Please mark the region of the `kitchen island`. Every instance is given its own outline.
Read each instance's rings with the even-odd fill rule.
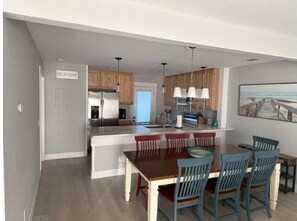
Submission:
[[[208,125],[204,124],[193,125],[184,123],[182,129],[178,129],[173,127],[161,128],[148,128],[142,125],[128,126],[95,127],[91,129],[91,141],[92,153],[91,178],[93,179],[114,176],[123,175],[125,171],[125,158],[123,154],[124,151],[128,151],[136,149],[134,136],[138,135],[155,134],[178,133],[210,132],[216,132],[216,143],[224,143],[225,139],[225,132],[234,130],[231,128],[213,128]],[[162,136],[161,148],[166,148],[166,143],[165,136]],[[194,145],[193,135],[191,135],[190,141],[190,145]]]

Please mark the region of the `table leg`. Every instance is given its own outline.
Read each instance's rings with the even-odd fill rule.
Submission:
[[[279,185],[280,177],[280,163],[279,163],[277,164],[276,164],[275,168],[272,174],[270,181],[270,205],[272,210],[275,210],[276,208],[278,196]]]
[[[155,221],[157,220],[158,202],[158,184],[155,183],[157,182],[149,182],[148,191],[148,221]]]
[[[128,159],[126,157],[125,170],[125,200],[128,202],[130,199],[131,186],[132,176],[132,165]]]

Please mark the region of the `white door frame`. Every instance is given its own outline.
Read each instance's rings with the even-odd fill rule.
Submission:
[[[156,96],[157,84],[155,83],[136,82],[135,82],[134,83],[134,104],[135,100],[136,90],[139,89],[150,90],[152,91],[151,108],[151,123],[155,123],[156,111]],[[134,115],[134,106],[136,105],[131,105],[130,108],[130,119],[133,119]]]
[[[42,168],[42,161],[46,160],[45,159],[45,81],[44,72],[43,68],[39,65],[39,128],[40,146],[40,171]]]

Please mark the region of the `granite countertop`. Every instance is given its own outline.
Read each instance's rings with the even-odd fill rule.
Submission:
[[[232,128],[212,128],[211,126],[204,124],[193,125],[189,124],[183,123],[183,127],[182,129],[178,129],[173,127],[165,128],[166,129],[160,128],[146,128],[146,127],[142,125],[124,126],[119,126],[99,127],[95,127],[91,128],[91,136],[121,136],[134,135],[155,134],[177,133],[190,132],[198,132],[196,131],[205,132],[215,132],[228,131],[235,130]]]

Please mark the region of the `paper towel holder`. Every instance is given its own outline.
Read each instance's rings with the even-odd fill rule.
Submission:
[[[177,115],[177,120],[175,128],[178,129],[182,129],[182,115]]]

